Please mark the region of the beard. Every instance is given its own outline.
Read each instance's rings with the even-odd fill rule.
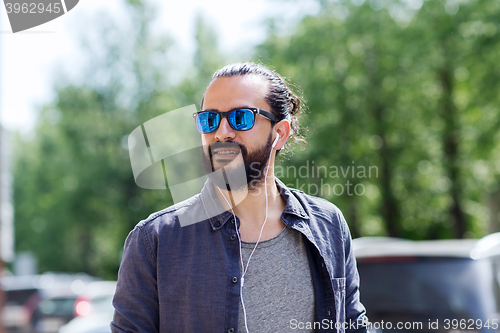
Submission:
[[[216,142],[202,148],[202,164],[208,176],[219,188],[231,191],[243,190],[246,187],[250,191],[255,191],[262,183],[265,177],[265,171],[270,155],[272,148],[272,132],[271,132],[266,143],[261,147],[252,152],[248,152],[248,149],[243,145],[239,145],[231,141],[227,142]],[[223,160],[224,165],[216,167],[214,165],[213,150],[224,148],[239,151],[238,157],[230,160]],[[221,169],[222,172],[214,172]]]

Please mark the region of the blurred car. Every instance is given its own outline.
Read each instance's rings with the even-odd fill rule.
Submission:
[[[81,295],[77,299],[75,306],[75,312],[78,316],[60,328],[59,333],[111,333],[110,324],[112,320],[114,309],[112,305],[112,301],[116,288],[116,281],[100,281],[89,284]]]
[[[77,297],[85,288],[87,284],[96,279],[84,274],[49,273],[45,273],[41,275],[19,276],[9,276],[1,278],[1,285],[5,293],[6,302],[2,312],[2,317],[5,327],[7,333],[57,332],[60,327],[75,316],[74,307]]]
[[[353,248],[357,261],[360,278],[360,297],[367,310],[367,314],[374,328],[394,332],[473,332],[500,332],[500,233],[495,233],[478,240],[449,240],[413,241],[393,238],[375,237],[353,239]]]
[[[58,331],[60,327],[75,317],[74,306],[78,295],[66,290],[60,290],[55,293],[51,292],[42,291],[43,298],[31,317],[31,323],[35,332],[46,333],[54,333]]]
[[[2,311],[2,322],[7,333],[19,332],[26,333],[31,332],[30,318],[41,300],[41,297],[39,293],[39,288],[35,287],[33,282],[34,276],[24,276],[16,279],[9,277],[5,277],[1,279],[1,286],[4,292],[5,302]]]

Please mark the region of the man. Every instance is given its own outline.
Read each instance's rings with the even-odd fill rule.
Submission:
[[[126,240],[114,301],[115,313],[111,327],[114,332],[366,332],[365,310],[359,300],[359,280],[347,225],[340,211],[331,203],[288,188],[274,176],[274,164],[277,152],[290,140],[297,140],[300,101],[278,74],[261,65],[245,63],[226,66],[216,72],[204,95],[200,112],[193,116],[202,137],[204,162],[211,176],[199,195],[154,214],[139,223]],[[178,216],[187,217],[205,216],[205,220],[181,227]],[[240,182],[227,182],[239,169],[244,167],[246,179]]]

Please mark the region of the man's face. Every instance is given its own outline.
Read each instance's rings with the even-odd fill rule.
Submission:
[[[223,167],[225,172],[235,172],[236,168],[245,168],[246,178],[238,185],[243,186],[249,184],[250,190],[264,178],[264,172],[271,150],[272,139],[271,122],[267,118],[257,115],[252,129],[245,131],[238,131],[233,129],[225,118],[222,119],[218,129],[214,133],[202,134],[202,140],[204,148],[204,161],[207,171],[217,170]],[[223,77],[215,80],[207,89],[201,110],[214,110],[225,112],[240,107],[254,107],[269,111],[272,109],[265,100],[268,90],[268,81],[261,76],[249,75],[243,76]],[[245,165],[238,164],[235,159],[241,152]],[[214,179],[219,188],[225,186]]]

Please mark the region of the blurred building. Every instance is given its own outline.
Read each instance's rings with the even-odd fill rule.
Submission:
[[[0,272],[3,271],[3,259],[2,259],[4,251],[1,247],[3,243],[1,239],[2,239],[4,234],[3,227],[3,220],[0,215],[1,222],[0,220]],[[3,313],[4,295],[3,290],[0,289],[0,311],[2,314],[0,317],[0,333],[4,333],[3,324],[3,320],[2,320]],[[1,65],[1,56],[2,52],[1,43],[1,38],[0,41],[0,101],[2,97],[2,80],[1,80],[3,72]],[[1,124],[0,125],[0,140],[3,132]],[[4,160],[1,156],[0,152],[0,167]],[[0,116],[3,111],[1,107],[1,102],[0,105]],[[1,142],[0,145],[0,151],[4,151],[1,148]],[[1,176],[0,179],[1,182]],[[1,20],[0,23],[1,25]],[[0,192],[1,194],[1,189]],[[0,206],[1,208],[1,203]]]
[[[14,244],[13,221],[12,187],[12,176],[10,164],[11,158],[11,148],[9,134],[1,125],[0,127],[0,254],[3,262],[11,262],[14,258]]]

